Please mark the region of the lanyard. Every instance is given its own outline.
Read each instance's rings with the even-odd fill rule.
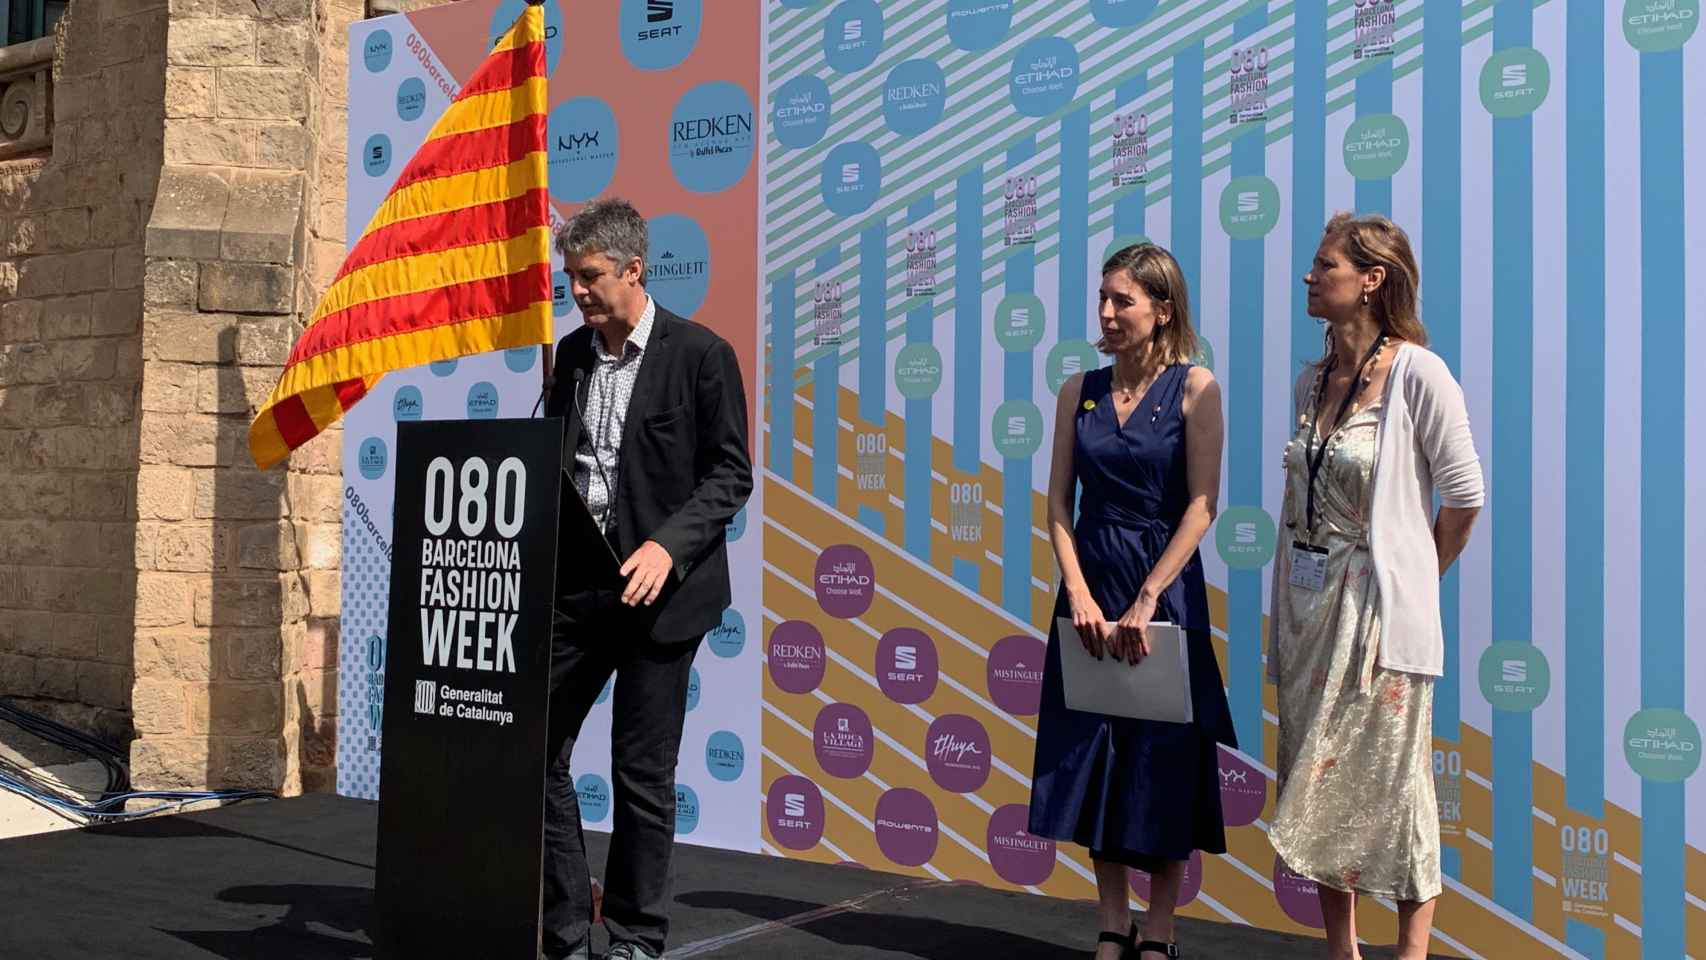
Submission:
[[[1375,359],[1387,340],[1383,334],[1377,338],[1359,365],[1355,376],[1347,389],[1334,418],[1331,431],[1325,436],[1319,435],[1319,426],[1321,399],[1325,391],[1327,379],[1337,362],[1336,351],[1323,369],[1316,388],[1311,426],[1311,440],[1320,437],[1320,445],[1310,453],[1307,463],[1308,473],[1308,484],[1306,502],[1306,538],[1312,542],[1315,525],[1315,504],[1316,482],[1324,460],[1329,441],[1337,431],[1351,402],[1361,390],[1368,365]]]

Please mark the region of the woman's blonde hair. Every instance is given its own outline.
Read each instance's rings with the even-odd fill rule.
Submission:
[[[1385,278],[1381,286],[1369,295],[1369,305],[1384,334],[1421,346],[1428,345],[1428,334],[1420,318],[1418,304],[1419,270],[1407,233],[1388,218],[1378,214],[1355,215],[1342,211],[1331,218],[1325,227],[1323,242],[1337,242],[1351,264],[1364,273],[1376,266],[1384,267]],[[1330,325],[1326,334],[1328,354],[1333,350]]]
[[[1154,337],[1159,361],[1168,365],[1191,362],[1197,351],[1197,336],[1192,326],[1188,288],[1181,268],[1175,258],[1165,249],[1148,241],[1122,248],[1110,256],[1102,267],[1102,275],[1121,271],[1155,301],[1169,306],[1169,321],[1155,330]],[[1095,345],[1104,354],[1110,352],[1104,338]]]

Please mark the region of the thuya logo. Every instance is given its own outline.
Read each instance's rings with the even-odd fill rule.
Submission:
[[[1527,63],[1511,63],[1503,66],[1501,76],[1501,86],[1506,89],[1526,86],[1528,82],[1528,76]]]
[[[1504,682],[1515,683],[1525,683],[1528,679],[1528,666],[1526,661],[1518,659],[1506,659],[1501,662],[1501,678]]]
[[[894,651],[894,664],[896,670],[911,671],[917,669],[917,648],[913,646],[897,646]]]
[[[1255,191],[1242,191],[1237,194],[1237,208],[1240,213],[1254,213],[1259,211],[1260,203],[1259,193]]]
[[[666,22],[673,19],[675,5],[673,0],[647,0],[647,22],[652,23]]]
[[[1239,522],[1234,525],[1234,542],[1239,545],[1253,545],[1257,543],[1258,537],[1257,525],[1253,522]]]
[[[850,19],[843,24],[842,33],[843,42],[853,43],[862,39],[863,31],[863,19]]]
[[[784,815],[790,818],[803,818],[806,813],[805,795],[798,793],[785,793],[783,799]]]
[[[436,712],[437,706],[436,702],[438,686],[436,682],[428,680],[417,680],[415,686],[415,698],[414,705],[416,714],[431,714]]]
[[[856,184],[860,181],[861,175],[861,165],[857,162],[848,162],[842,164],[840,170],[841,183],[846,184]]]

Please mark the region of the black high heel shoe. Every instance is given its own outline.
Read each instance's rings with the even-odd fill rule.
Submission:
[[[1183,957],[1176,943],[1147,940],[1138,943],[1130,955],[1136,960],[1140,960],[1143,952],[1159,952],[1171,960]]]
[[[1138,929],[1134,921],[1129,932],[1123,934],[1110,931],[1104,931],[1100,932],[1097,940],[1098,950],[1101,943],[1111,943],[1120,946],[1122,958],[1129,958],[1135,956],[1134,951],[1138,933]]]

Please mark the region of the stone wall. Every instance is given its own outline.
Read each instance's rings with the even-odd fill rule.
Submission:
[[[121,744],[129,735],[138,566],[156,547],[137,538],[135,484],[139,440],[137,411],[142,362],[143,225],[151,213],[162,152],[161,128],[167,12],[165,0],[73,0],[57,32],[51,76],[51,150],[35,157],[0,162],[0,475],[0,695]]]
[[[289,793],[334,787],[341,505],[340,432],[334,427],[272,472],[255,470],[247,450],[247,425],[273,386],[301,325],[344,258],[348,27],[369,12],[359,0],[73,0],[53,42],[51,108],[39,117],[52,136],[16,142],[0,158],[35,149],[35,157],[0,160],[0,515],[0,693],[130,747],[133,782],[143,787],[261,787]],[[12,49],[0,62],[0,83],[17,63],[41,51]],[[406,10],[435,5],[438,0],[402,0]]]
[[[248,424],[272,387],[319,289],[310,269],[321,195],[318,184],[324,91],[321,45],[345,15],[336,2],[305,0],[193,0],[173,10],[167,46],[163,170],[145,247],[143,386],[140,434],[139,537],[195,547],[139,573],[133,778],[155,785],[265,786],[289,793],[328,785],[332,754],[341,487],[336,429],[323,435],[284,466],[264,473],[254,467],[247,449]]]

